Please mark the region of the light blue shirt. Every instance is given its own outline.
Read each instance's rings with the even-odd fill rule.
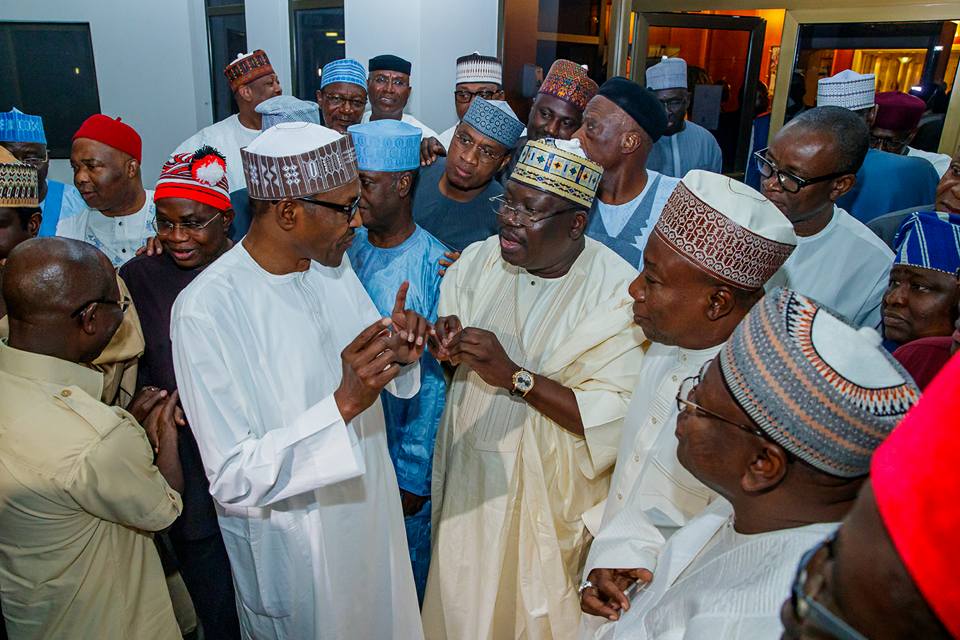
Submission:
[[[56,235],[57,225],[61,217],[72,217],[86,208],[86,204],[76,187],[55,180],[47,179],[47,193],[40,205],[42,212],[42,222],[38,233],[38,237],[51,237]]]

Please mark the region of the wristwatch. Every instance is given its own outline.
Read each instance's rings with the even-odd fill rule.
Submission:
[[[521,368],[513,374],[512,378],[513,388],[509,393],[514,396],[519,395],[524,397],[534,388],[534,377],[532,373],[526,370]]]

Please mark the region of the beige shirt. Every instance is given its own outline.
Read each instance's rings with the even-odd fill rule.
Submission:
[[[128,412],[100,403],[104,375],[83,366],[51,357],[16,350],[0,342],[0,592],[8,633],[13,640],[28,638],[171,639],[180,638],[159,558],[149,533],[169,526],[181,512],[181,500],[153,464],[153,452],[141,427]]]

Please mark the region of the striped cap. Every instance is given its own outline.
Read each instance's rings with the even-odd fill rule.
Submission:
[[[871,328],[856,329],[813,300],[787,289],[778,289],[770,293],[749,312],[720,353],[721,372],[734,398],[754,422],[772,439],[788,451],[826,474],[841,477],[858,477],[868,473],[873,452],[920,397],[920,392],[904,369],[882,348],[880,335]]]
[[[250,53],[244,53],[238,54],[236,59],[225,67],[224,72],[232,91],[236,91],[240,87],[266,75],[274,74],[274,70],[267,55],[263,50],[258,49]]]
[[[844,70],[831,77],[822,78],[818,81],[817,106],[836,106],[856,111],[873,107],[875,103],[875,74],[860,74],[851,70]]]
[[[476,52],[469,55],[458,58],[456,64],[456,83],[490,83],[502,85],[502,63],[495,57],[482,55]]]
[[[330,84],[343,82],[357,85],[367,90],[367,71],[358,60],[347,58],[332,61],[323,66],[321,70],[321,90]]]
[[[47,144],[42,118],[36,115],[26,114],[13,107],[9,112],[0,112],[0,142],[15,142]]]
[[[15,208],[39,206],[39,182],[38,171],[35,167],[19,162],[7,149],[0,147],[0,207],[8,207]]]
[[[914,212],[906,217],[898,230],[894,241],[895,255],[894,264],[911,266],[928,269],[954,275],[960,267],[960,215],[936,212]]]
[[[163,166],[154,191],[154,202],[167,198],[180,198],[194,201],[211,206],[220,211],[224,211],[231,208],[225,158],[220,152],[209,146],[205,146],[192,153],[182,153],[171,156]]]

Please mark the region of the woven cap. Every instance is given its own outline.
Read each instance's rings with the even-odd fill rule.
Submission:
[[[875,103],[875,74],[860,74],[851,70],[844,70],[831,77],[822,78],[818,81],[817,106],[836,106],[856,111],[873,107]]]
[[[0,207],[39,207],[39,180],[38,171],[35,167],[19,162],[7,149],[0,147]]]
[[[498,142],[508,149],[514,149],[524,129],[523,125],[506,102],[499,100],[488,101],[478,97],[471,104],[463,119],[464,123],[469,125],[481,134]]]
[[[235,91],[242,86],[262,77],[273,74],[274,70],[267,55],[263,50],[258,49],[250,53],[244,53],[238,54],[236,59],[225,67],[224,73],[229,83],[231,91]]]
[[[557,196],[573,204],[589,209],[593,203],[603,171],[602,167],[586,158],[578,140],[557,140],[548,138],[540,140],[527,142],[519,155],[518,161],[509,179]]]
[[[538,93],[551,95],[571,104],[582,112],[588,103],[598,92],[598,84],[588,76],[586,70],[580,65],[569,60],[559,59],[554,62],[539,89]]]
[[[192,153],[173,154],[164,165],[154,191],[154,202],[167,198],[180,198],[194,201],[211,206],[218,210],[223,211],[231,208],[225,158],[220,152],[209,146],[205,146]]]
[[[754,422],[780,446],[824,473],[840,477],[858,477],[868,473],[873,452],[919,399],[920,393],[910,377],[884,348],[878,333],[871,328],[856,329],[816,302],[789,289],[777,289],[766,296],[747,314],[720,354],[721,372],[734,398]]]
[[[485,83],[502,84],[502,64],[496,57],[482,55],[476,52],[469,55],[458,58],[456,64],[456,83]]]

